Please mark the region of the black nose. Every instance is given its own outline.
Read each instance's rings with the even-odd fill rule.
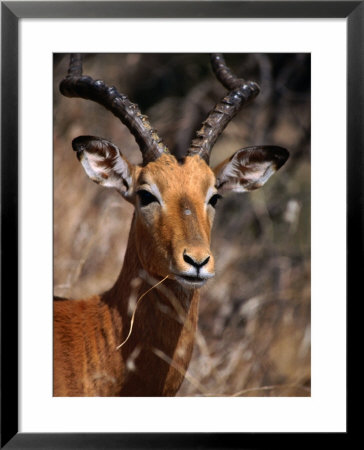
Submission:
[[[210,256],[209,256],[201,262],[196,261],[194,258],[185,253],[183,256],[184,260],[184,261],[198,269],[207,264],[210,258]]]

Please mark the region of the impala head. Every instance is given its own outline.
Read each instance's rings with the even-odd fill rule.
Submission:
[[[73,140],[72,145],[88,176],[96,183],[116,189],[124,198],[136,207],[132,230],[139,259],[144,269],[154,277],[163,277],[167,275],[187,287],[199,287],[214,276],[214,259],[210,247],[210,239],[216,204],[222,193],[251,191],[262,186],[276,170],[284,164],[288,157],[288,152],[281,147],[269,146],[252,147],[238,150],[234,155],[213,169],[209,168],[209,155],[216,140],[227,124],[247,101],[257,95],[259,89],[255,83],[237,79],[228,69],[220,55],[214,55],[212,62],[217,77],[231,91],[213,109],[182,160],[177,160],[167,149],[136,106],[113,88],[109,88],[104,84],[82,76],[81,61],[78,56],[72,56],[69,74],[60,85],[63,95],[84,97],[101,103],[121,119],[135,136],[143,155],[143,165],[131,165],[115,145],[107,140],[91,136],[81,136]]]

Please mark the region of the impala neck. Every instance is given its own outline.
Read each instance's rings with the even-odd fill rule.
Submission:
[[[175,395],[181,385],[191,357],[197,322],[199,294],[197,290],[187,290],[174,280],[168,279],[155,288],[149,289],[161,279],[151,279],[143,270],[137,254],[135,242],[134,223],[133,219],[123,266],[120,275],[113,287],[102,296],[102,301],[107,304],[112,315],[116,341],[122,343],[127,337],[131,328],[131,315],[136,310],[131,334],[120,350],[126,369],[125,381],[121,395]],[[136,309],[136,301],[148,290],[150,290],[139,302]],[[147,377],[139,375],[144,373],[152,374]]]

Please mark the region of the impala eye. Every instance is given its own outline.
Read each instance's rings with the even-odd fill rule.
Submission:
[[[140,200],[140,205],[143,207],[155,202],[159,203],[157,198],[147,190],[140,190],[136,192]]]
[[[218,201],[218,200],[222,198],[223,197],[219,194],[214,194],[216,195],[213,195],[210,199],[208,203],[213,207],[215,208]]]

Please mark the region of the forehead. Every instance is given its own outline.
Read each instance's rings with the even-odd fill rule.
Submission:
[[[149,164],[141,170],[139,178],[139,184],[147,183],[157,185],[162,195],[168,191],[175,191],[185,192],[197,190],[205,192],[215,184],[215,177],[213,172],[205,162],[198,156],[187,156],[183,164],[178,163],[174,156],[170,155],[162,155],[159,159]]]

